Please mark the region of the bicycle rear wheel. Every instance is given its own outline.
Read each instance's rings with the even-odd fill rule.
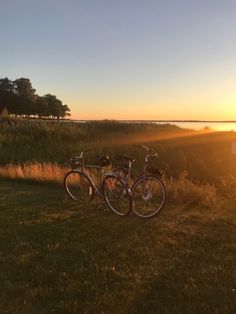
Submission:
[[[160,210],[164,207],[166,198],[166,190],[164,185],[162,181],[158,178],[154,176],[147,176],[136,181],[133,186],[132,189],[133,210],[136,215],[143,218],[150,218],[157,214]]]
[[[65,175],[64,181],[64,185],[67,192],[71,198],[75,200],[83,203],[87,203],[91,201],[93,199],[94,195],[94,189],[92,184],[88,176],[85,174],[77,170],[73,170],[69,172]]]
[[[102,190],[105,200],[105,201],[109,208],[118,215],[120,216],[124,216],[128,215],[132,208],[132,200],[131,195],[128,189],[123,181],[118,178],[116,174],[112,175],[113,174],[105,176],[102,186]]]

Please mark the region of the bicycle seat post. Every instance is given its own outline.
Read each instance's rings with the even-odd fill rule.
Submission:
[[[130,159],[128,162],[128,184],[130,184],[131,180],[131,174],[132,166],[132,162]]]
[[[83,150],[80,155],[81,163],[81,170],[83,174],[84,172],[84,157]]]

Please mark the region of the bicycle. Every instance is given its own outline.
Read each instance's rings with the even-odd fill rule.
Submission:
[[[124,216],[128,215],[132,208],[132,203],[131,192],[119,174],[113,171],[108,171],[107,166],[110,163],[109,156],[106,156],[100,160],[101,165],[86,164],[84,160],[84,154],[92,150],[81,151],[80,156],[70,158],[64,165],[70,165],[72,169],[64,176],[64,186],[69,196],[73,199],[82,203],[87,204],[91,202],[94,199],[95,195],[101,200],[105,199],[107,206],[115,213],[120,216]],[[94,177],[99,179],[98,180],[97,184],[88,171],[98,171],[99,175]]]
[[[148,152],[147,153],[144,159],[143,173],[142,173],[133,184],[131,181],[131,175],[132,163],[135,161],[133,157],[129,157],[127,156],[123,157],[128,163],[125,168],[123,163],[116,165],[115,171],[119,172],[126,184],[131,189],[132,205],[133,203],[132,209],[135,214],[140,217],[145,218],[150,218],[154,216],[164,207],[166,200],[166,190],[165,186],[163,182],[160,178],[162,174],[160,170],[156,169],[157,175],[152,170],[150,173],[150,159],[159,159],[158,154],[153,152],[148,146],[142,145],[137,145]]]

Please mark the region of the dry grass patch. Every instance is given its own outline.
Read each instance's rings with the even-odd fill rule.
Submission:
[[[188,176],[187,172],[183,172],[177,179],[172,178],[165,178],[164,180],[167,190],[168,195],[168,199],[178,204],[194,204],[203,206],[208,208],[214,206],[215,206],[217,198],[217,192],[215,186],[208,183],[204,184],[197,182],[193,182]]]
[[[16,179],[31,180],[39,182],[51,182],[62,183],[63,181],[64,176],[68,169],[63,168],[59,164],[55,163],[46,163],[30,162],[32,163],[27,163],[20,165],[9,164],[5,166],[1,166],[0,169],[0,176],[6,178]]]

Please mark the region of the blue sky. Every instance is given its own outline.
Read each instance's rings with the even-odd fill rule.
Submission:
[[[118,0],[73,0],[63,1],[59,0],[37,1],[21,0],[1,1],[0,22],[1,47],[0,52],[0,75],[12,79],[23,77],[30,78],[39,95],[50,93],[54,94],[70,107],[74,118],[147,119],[236,119],[236,0],[230,0]]]

